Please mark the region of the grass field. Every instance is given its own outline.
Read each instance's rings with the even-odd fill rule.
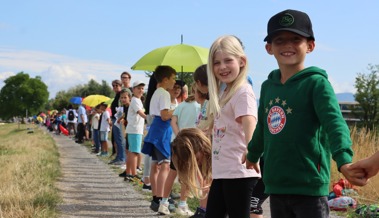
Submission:
[[[32,217],[57,217],[55,209],[57,204],[60,200],[57,189],[55,188],[54,183],[60,174],[57,149],[51,137],[43,131],[39,130],[37,126],[25,124],[6,124],[0,126],[0,218],[10,218],[21,217],[25,218]],[[34,133],[27,133],[32,130]]]

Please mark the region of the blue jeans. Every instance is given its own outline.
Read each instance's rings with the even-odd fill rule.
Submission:
[[[120,161],[124,162],[126,161],[125,154],[125,149],[123,145],[123,140],[122,133],[121,129],[115,126],[116,119],[112,119],[112,124],[113,122],[112,128],[112,132],[117,149],[117,153],[116,156],[115,161]]]
[[[326,196],[314,196],[292,195],[278,195],[274,194],[270,196],[270,209],[272,218],[294,218],[292,217],[300,218],[304,217],[311,218],[329,218],[329,213],[328,200]]]
[[[98,152],[100,151],[100,137],[99,130],[95,129],[93,129],[92,132],[92,136],[94,141],[95,147],[95,151]]]

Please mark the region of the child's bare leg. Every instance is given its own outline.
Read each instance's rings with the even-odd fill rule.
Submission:
[[[130,164],[130,169],[131,175],[136,175],[136,170],[138,158],[139,154],[138,153],[130,152],[128,153],[130,154],[128,157],[129,160],[129,157],[130,155],[130,161],[128,160],[128,161]]]
[[[160,164],[160,168],[159,173],[157,177],[157,180],[156,185],[157,189],[156,196],[159,197],[163,197],[163,192],[166,179],[168,175],[170,169],[169,167],[169,163],[167,162],[163,162]]]
[[[174,183],[176,178],[177,174],[176,170],[170,169],[169,168],[169,172],[164,184],[163,194],[163,198],[167,198],[169,197]]]
[[[156,162],[152,162],[151,166],[150,177],[150,181],[151,185],[152,193],[153,196],[157,196],[157,179],[159,171],[158,167],[158,163]]]

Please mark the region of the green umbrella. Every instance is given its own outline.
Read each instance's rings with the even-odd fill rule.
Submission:
[[[167,46],[158,48],[151,51],[138,60],[130,69],[137,70],[154,71],[157,66],[163,65],[167,65],[172,67],[178,72],[195,72],[196,68],[203,64],[207,64],[209,49],[197,46],[190,45],[184,44],[176,44],[178,45]]]

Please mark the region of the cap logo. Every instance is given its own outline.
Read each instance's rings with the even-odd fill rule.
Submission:
[[[287,13],[285,13],[283,17],[280,19],[279,24],[282,26],[286,27],[292,25],[294,22],[294,18],[291,14]]]

